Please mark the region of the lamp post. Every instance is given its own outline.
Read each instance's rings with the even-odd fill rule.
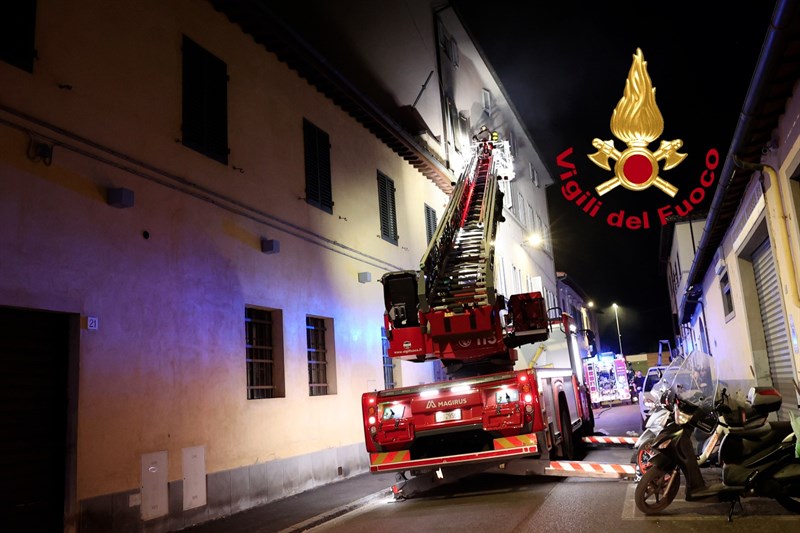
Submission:
[[[623,355],[622,343],[621,339],[621,335],[619,323],[618,312],[618,305],[615,303],[612,304],[614,310],[617,330],[618,334],[620,355]]]

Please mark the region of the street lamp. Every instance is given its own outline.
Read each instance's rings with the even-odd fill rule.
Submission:
[[[619,323],[618,312],[618,305],[615,303],[612,304],[614,310],[617,330],[618,334],[619,342],[619,347],[620,355],[623,355],[622,343],[621,339],[621,335]]]

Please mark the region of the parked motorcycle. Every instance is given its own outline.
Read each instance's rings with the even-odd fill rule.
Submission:
[[[752,388],[748,396],[748,405],[744,410],[725,408],[726,403],[717,399],[717,382],[711,357],[696,350],[684,360],[672,381],[670,390],[664,393],[664,403],[672,408],[672,419],[655,439],[653,449],[659,451],[650,460],[651,464],[636,487],[635,500],[637,508],[646,514],[658,513],[670,505],[679,490],[681,473],[686,477],[686,501],[717,502],[732,502],[727,519],[732,520],[735,503],[748,496],[773,498],[791,512],[800,513],[800,463],[795,450],[798,437],[788,422],[764,423],[767,415],[780,409],[781,397],[775,389],[770,387]],[[722,482],[708,486],[703,479],[692,442],[692,433],[696,428],[711,434],[721,420],[729,426],[741,426],[725,435],[719,449],[719,457],[722,464]],[[721,399],[727,395],[724,390]]]

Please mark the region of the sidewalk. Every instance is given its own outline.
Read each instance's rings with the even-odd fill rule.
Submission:
[[[367,473],[316,488],[226,517],[180,530],[191,533],[287,533],[304,531],[371,502],[375,499],[389,495],[395,478],[393,474],[371,474]]]

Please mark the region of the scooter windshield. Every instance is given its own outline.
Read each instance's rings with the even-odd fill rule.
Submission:
[[[674,372],[672,376],[665,375],[665,378],[671,378],[670,390],[674,392],[680,400],[686,401],[709,411],[713,410],[718,382],[715,361],[710,355],[700,350],[695,350],[684,358],[679,366]]]

